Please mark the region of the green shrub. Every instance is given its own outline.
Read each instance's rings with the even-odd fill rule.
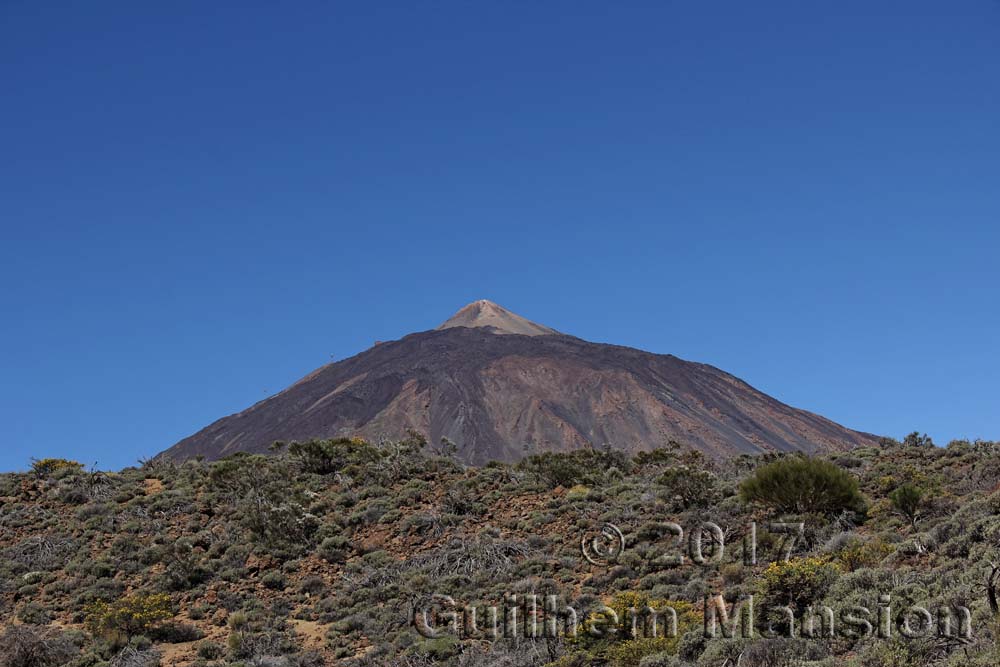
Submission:
[[[296,555],[308,547],[319,525],[319,519],[306,511],[304,505],[309,501],[302,487],[289,487],[288,480],[294,476],[294,471],[285,459],[269,459],[263,456],[240,453],[213,464],[209,477],[213,487],[227,496],[242,522],[254,536],[257,544],[280,556]]]
[[[610,449],[597,450],[591,449],[582,449],[571,452],[547,452],[530,456],[520,463],[519,467],[529,472],[547,486],[551,488],[562,486],[568,488],[579,484],[590,486],[598,485],[603,482],[608,471],[612,469],[627,470],[631,468],[631,460],[622,452]]]
[[[740,496],[744,501],[764,504],[780,512],[803,514],[837,514],[844,511],[863,512],[865,508],[864,499],[860,493],[857,480],[849,473],[829,461],[796,456],[778,460],[758,468],[755,473],[740,485]]]
[[[36,602],[28,602],[18,610],[17,615],[18,620],[25,624],[32,625],[45,625],[49,623],[51,619],[47,610]]]
[[[318,595],[326,590],[326,584],[322,577],[315,575],[311,575],[304,578],[300,583],[299,590],[303,593],[311,595]]]
[[[440,637],[442,638],[430,639],[425,640],[418,645],[418,653],[428,658],[433,661],[445,661],[459,653],[459,646],[457,640],[453,637]]]
[[[911,525],[915,525],[922,503],[924,492],[919,488],[909,484],[904,484],[889,494],[889,498],[895,510],[907,518]]]
[[[292,442],[288,447],[288,454],[299,462],[307,472],[323,475],[336,473],[350,466],[373,464],[381,458],[381,452],[375,447],[360,438],[339,438],[324,440],[312,440],[305,442]]]
[[[203,641],[197,645],[197,653],[199,657],[209,660],[215,660],[221,658],[225,652],[225,648],[219,643],[212,641]]]
[[[323,540],[318,549],[318,555],[325,560],[331,563],[342,563],[346,561],[350,546],[350,542],[348,538],[341,536],[332,536]]]
[[[181,623],[171,622],[169,623],[157,624],[152,627],[149,632],[150,638],[158,642],[173,643],[186,643],[196,641],[205,638],[205,633],[195,626],[187,623]]]
[[[641,469],[648,468],[662,467],[676,464],[681,456],[682,445],[674,441],[669,441],[665,446],[652,449],[648,451],[642,451],[636,454],[633,458],[635,465]]]
[[[164,575],[166,583],[170,590],[180,591],[187,590],[204,582],[211,578],[211,572],[202,562],[200,550],[196,549],[193,542],[190,538],[180,538],[172,545],[165,548],[163,561],[166,565]]]
[[[281,572],[273,571],[267,573],[260,579],[265,588],[272,590],[283,590],[286,586],[286,578]]]
[[[639,663],[639,667],[681,667],[680,659],[677,656],[664,652],[644,656]]]
[[[934,446],[932,439],[926,434],[920,434],[917,430],[907,435],[904,439],[902,445],[909,447],[920,447],[929,448]]]
[[[718,495],[716,477],[707,471],[682,465],[669,468],[657,479],[657,484],[664,490],[664,494],[677,502],[682,509],[708,506]]]

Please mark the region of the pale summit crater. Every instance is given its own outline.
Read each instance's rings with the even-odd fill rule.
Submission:
[[[550,335],[557,335],[561,332],[531,321],[504,308],[496,303],[483,299],[471,303],[462,308],[437,328],[439,330],[455,327],[486,328],[497,334],[516,334],[529,336]]]

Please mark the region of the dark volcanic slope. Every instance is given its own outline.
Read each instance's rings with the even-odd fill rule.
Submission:
[[[401,437],[409,427],[427,435],[432,443],[445,436],[457,444],[462,458],[471,463],[514,459],[538,450],[562,450],[609,444],[628,451],[650,449],[674,438],[716,457],[773,450],[830,450],[875,443],[875,437],[847,429],[815,414],[789,407],[714,367],[623,347],[591,343],[565,335],[498,334],[495,328],[452,326],[377,345],[354,357],[322,367],[285,390],[237,414],[223,418],[163,453],[178,460],[200,455],[215,459],[237,451],[264,452],[273,441],[351,435],[373,439]]]

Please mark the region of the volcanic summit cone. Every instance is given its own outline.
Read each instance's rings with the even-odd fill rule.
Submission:
[[[424,434],[435,444],[444,436],[456,444],[460,458],[476,465],[492,460],[512,461],[532,452],[610,446],[630,452],[652,449],[672,439],[716,457],[771,451],[828,451],[875,443],[876,437],[846,428],[820,416],[783,404],[728,373],[707,365],[630,348],[584,341],[528,320],[490,301],[480,300],[467,305],[434,330],[411,334],[397,341],[381,343],[353,357],[321,367],[288,388],[236,414],[221,419],[166,450],[165,457],[184,459],[201,455],[213,460],[238,451],[265,452],[273,442],[358,435],[371,440],[403,438],[410,428]]]

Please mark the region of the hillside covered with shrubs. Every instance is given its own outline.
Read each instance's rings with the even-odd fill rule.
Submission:
[[[270,456],[240,454],[218,462],[153,460],[113,474],[59,459],[36,460],[29,472],[0,475],[0,667],[298,666],[703,667],[891,667],[927,665],[985,667],[1000,664],[997,588],[1000,584],[1000,443],[957,441],[940,448],[917,436],[824,458],[769,456],[713,462],[675,443],[630,457],[610,449],[534,455],[514,465],[463,466],[447,442],[433,448],[416,435],[400,443],[333,440],[275,445]],[[663,611],[657,633],[642,622],[644,610]],[[499,608],[499,638],[490,636],[490,606]],[[481,610],[474,624],[467,608]]]

